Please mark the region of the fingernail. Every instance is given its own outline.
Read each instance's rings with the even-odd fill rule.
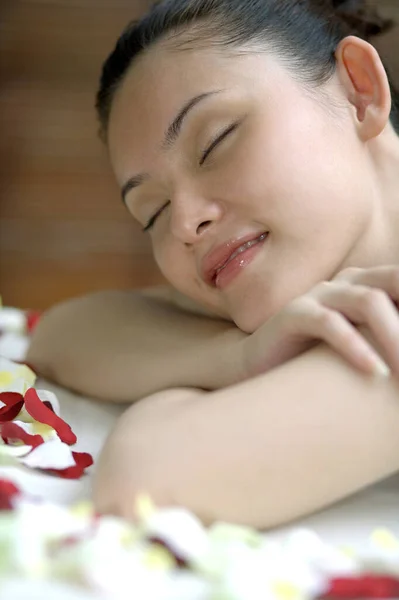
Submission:
[[[387,378],[391,375],[391,371],[387,364],[381,359],[379,358],[375,360],[374,365],[374,375],[378,376],[379,377]]]

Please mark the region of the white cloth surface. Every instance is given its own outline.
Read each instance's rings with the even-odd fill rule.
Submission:
[[[289,525],[309,527],[321,535],[325,541],[342,544],[365,544],[369,538],[371,531],[379,527],[388,528],[399,536],[399,475],[395,475],[329,508]],[[38,380],[37,388],[53,391],[59,399],[62,416],[77,435],[78,440],[76,450],[91,452],[95,461],[108,434],[126,406],[99,402],[75,394],[44,380]],[[25,491],[58,503],[65,504],[90,497],[91,476],[95,465],[88,469],[88,474],[80,480],[65,480],[31,471],[8,468],[0,469],[0,475],[7,475],[22,487]],[[275,532],[277,536],[287,530],[286,526]]]
[[[78,395],[47,381],[38,379],[35,387],[55,392],[60,403],[61,415],[70,426],[77,436],[78,441],[74,449],[91,453],[95,464],[87,470],[87,475],[79,480],[66,480],[32,471],[10,467],[0,467],[0,476],[6,476],[18,484],[24,491],[57,503],[66,504],[90,498],[91,486],[91,479],[97,458],[106,438],[120,415],[126,410],[127,406],[96,401]],[[399,473],[345,500],[306,518],[274,531],[275,536],[283,534],[291,527],[308,527],[321,535],[326,542],[364,546],[368,542],[371,532],[377,528],[388,528],[399,537]],[[14,336],[14,340],[8,338],[7,353],[3,350],[2,354],[14,358],[25,344],[20,336]]]

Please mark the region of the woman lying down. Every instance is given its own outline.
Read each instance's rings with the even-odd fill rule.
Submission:
[[[93,494],[98,510],[133,517],[136,493],[146,490],[159,505],[183,504],[209,523],[217,518],[262,528],[281,524],[331,504],[399,470],[399,266],[399,116],[388,77],[377,51],[365,39],[374,22],[361,2],[274,0],[170,0],[157,3],[141,21],[127,26],[104,65],[97,100],[102,133],[125,205],[150,237],[156,262],[169,285],[151,290],[102,292],[67,302],[50,310],[37,329],[27,358],[40,373],[83,394],[130,405],[107,439],[97,466]],[[359,36],[351,35],[357,22]]]

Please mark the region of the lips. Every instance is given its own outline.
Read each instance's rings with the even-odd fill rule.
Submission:
[[[261,236],[268,233],[261,230],[260,232],[247,235],[239,238],[235,238],[230,240],[210,251],[203,259],[201,271],[203,280],[210,286],[215,287],[215,278],[217,271],[223,267],[234,253],[237,250],[244,244],[248,242],[257,240]]]

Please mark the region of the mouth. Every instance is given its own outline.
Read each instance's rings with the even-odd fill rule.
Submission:
[[[268,232],[263,232],[257,236],[250,239],[238,240],[233,243],[229,242],[212,253],[211,257],[207,259],[209,265],[204,274],[204,279],[211,287],[218,288],[224,287],[242,271],[253,259],[267,238],[269,234]]]

